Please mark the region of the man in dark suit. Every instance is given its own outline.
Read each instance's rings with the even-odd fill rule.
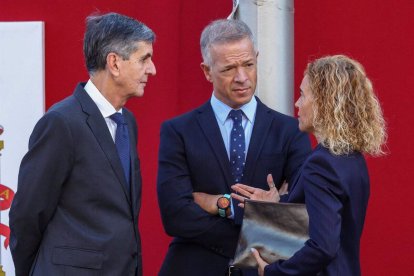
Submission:
[[[22,161],[19,173],[18,188],[10,212],[10,246],[17,276],[32,275],[142,275],[141,247],[138,227],[138,217],[141,201],[141,181],[140,166],[137,150],[137,127],[133,114],[123,107],[129,98],[142,96],[149,76],[156,73],[152,59],[154,34],[145,24],[114,12],[100,16],[89,16],[87,20],[84,42],[84,53],[90,80],[77,86],[73,95],[54,105],[37,123],[30,138],[28,152]]]
[[[201,36],[201,47],[203,59],[201,66],[207,80],[213,83],[213,95],[209,101],[197,109],[166,122],[162,125],[159,155],[158,190],[159,204],[165,231],[174,238],[170,245],[159,275],[207,275],[225,275],[236,248],[242,217],[242,211],[235,200],[229,199],[232,184],[239,182],[265,189],[268,185],[265,177],[270,173],[278,187],[285,181],[291,182],[310,150],[309,136],[299,133],[297,120],[279,113],[267,107],[254,96],[257,76],[257,51],[255,50],[251,31],[243,22],[235,20],[219,20],[211,23],[204,30]],[[244,275],[257,275],[257,270],[244,271]]]

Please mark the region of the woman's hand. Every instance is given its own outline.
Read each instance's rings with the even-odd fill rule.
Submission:
[[[255,248],[251,248],[252,253],[256,260],[258,264],[258,272],[259,276],[264,276],[264,267],[268,265],[261,257],[259,253]]]
[[[285,182],[282,186],[279,191],[276,188],[271,174],[268,174],[267,178],[267,182],[269,186],[269,190],[265,190],[238,183],[232,186],[232,189],[237,193],[232,193],[231,196],[242,203],[237,204],[244,209],[244,199],[248,199],[271,202],[280,202],[280,196],[287,193],[288,184]]]

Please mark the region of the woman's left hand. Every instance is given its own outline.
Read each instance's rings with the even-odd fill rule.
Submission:
[[[232,193],[231,196],[242,203],[237,204],[244,209],[244,205],[243,203],[245,199],[249,199],[262,201],[275,202],[280,202],[280,196],[287,192],[287,183],[283,184],[279,191],[276,188],[271,174],[268,173],[267,180],[269,186],[269,190],[265,190],[238,183],[232,186],[232,189],[237,193]]]
[[[259,253],[255,248],[251,248],[252,253],[256,260],[258,264],[258,272],[259,276],[264,276],[264,267],[268,265],[261,257]]]

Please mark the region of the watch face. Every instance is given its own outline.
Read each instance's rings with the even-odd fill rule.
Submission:
[[[224,197],[220,197],[217,202],[217,206],[222,209],[226,209],[228,208],[230,204],[230,200],[228,198]]]

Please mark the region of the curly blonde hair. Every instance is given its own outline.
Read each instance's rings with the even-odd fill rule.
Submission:
[[[312,91],[314,118],[313,123],[315,130],[315,134],[322,145],[328,148],[334,155],[348,154],[354,151],[357,151],[374,155],[380,155],[384,154],[382,147],[386,140],[386,130],[385,123],[379,101],[374,93],[371,81],[368,78],[362,65],[346,56],[342,55],[334,55],[320,58],[308,64],[304,74],[308,76],[310,90]]]

